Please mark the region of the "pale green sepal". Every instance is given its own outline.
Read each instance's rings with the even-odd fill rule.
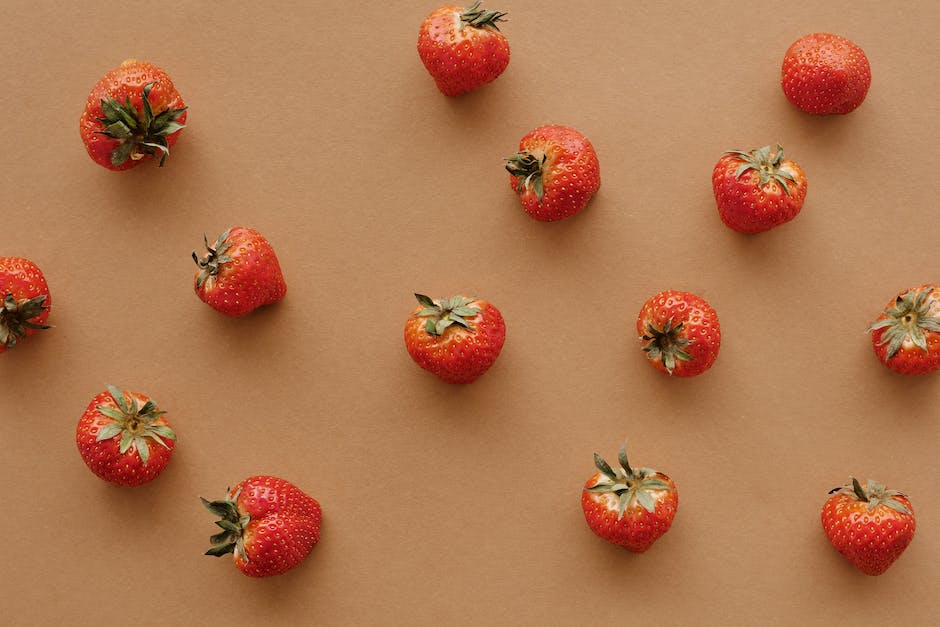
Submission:
[[[123,431],[119,447],[119,452],[122,454],[126,453],[130,446],[133,441],[134,437],[129,431]]]
[[[123,424],[116,422],[108,425],[100,429],[96,437],[96,441],[99,442],[113,438],[122,433],[123,429]]]
[[[644,489],[636,489],[636,495],[639,502],[648,512],[653,513],[655,510],[655,502],[651,495]]]
[[[134,438],[134,444],[140,458],[144,466],[148,464],[150,453],[149,445],[144,437],[139,436]]]

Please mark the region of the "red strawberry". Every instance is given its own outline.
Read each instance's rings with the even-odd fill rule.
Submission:
[[[569,217],[580,212],[600,187],[599,161],[590,141],[573,128],[549,124],[535,129],[520,140],[519,152],[505,160],[512,188],[519,195],[526,212],[538,221],[554,221]]]
[[[32,335],[38,330],[50,328],[45,323],[49,315],[52,301],[48,286],[40,269],[31,260],[15,257],[0,257],[0,297],[2,301],[0,308],[0,354],[15,346],[17,342]]]
[[[414,294],[420,305],[413,310],[406,323],[404,331],[405,345],[410,355],[420,367],[431,372],[448,383],[470,383],[485,373],[497,359],[505,340],[506,326],[500,311],[493,305],[484,300],[459,295],[437,301],[420,294]]]
[[[830,33],[815,33],[803,37],[794,42],[786,52],[782,65],[782,88],[789,101],[806,113],[821,115],[834,114],[847,114],[862,104],[870,87],[871,73],[868,59],[860,47],[848,39]]]
[[[704,299],[691,293],[669,290],[657,294],[644,303],[637,320],[636,329],[650,363],[659,370],[680,377],[690,377],[700,374],[710,368],[717,357],[721,341],[721,333],[717,313]]]
[[[76,434],[76,442],[82,458],[95,475],[108,482],[123,486],[137,486],[153,480],[162,472],[169,462],[175,445],[176,435],[163,416],[166,412],[159,410],[154,401],[142,394],[134,392],[123,392],[110,384],[105,391],[100,393],[91,401],[78,423]]]
[[[180,95],[165,71],[151,63],[128,58],[117,68],[104,75],[91,90],[80,121],[80,132],[88,153],[94,161],[110,170],[121,171],[137,166],[146,159],[158,156],[161,167],[186,121],[186,108]]]
[[[675,484],[667,475],[648,468],[634,469],[628,464],[625,443],[620,449],[618,457],[621,468],[612,468],[598,453],[593,454],[598,471],[585,483],[581,498],[583,512],[588,525],[595,534],[608,541],[638,553],[646,551],[655,541],[669,530],[677,511],[678,497]]]
[[[498,22],[503,21],[506,13],[481,9],[478,0],[466,9],[452,5],[445,5],[430,13],[420,27],[417,48],[419,56],[441,92],[448,96],[456,96],[478,88],[496,79],[506,68],[509,62],[510,52],[508,41],[499,31]]]
[[[742,233],[752,233],[763,232],[790,221],[800,212],[806,195],[807,183],[803,171],[798,164],[784,157],[782,146],[778,146],[773,154],[769,145],[749,152],[737,150],[724,153],[715,166],[712,177],[713,189],[720,217],[727,226]]]
[[[226,499],[212,502],[201,499],[206,508],[221,519],[215,523],[223,530],[209,539],[212,546],[205,554],[218,557],[233,552],[235,566],[245,575],[259,577],[278,575],[298,565],[305,559],[319,539],[321,520],[321,508],[317,501],[286,480],[270,476],[252,476],[227,491]]]
[[[850,484],[832,490],[822,509],[821,518],[823,528],[832,545],[851,562],[867,575],[879,575],[886,571],[905,550],[913,538],[916,524],[911,503],[905,495],[869,480],[866,489],[853,477]]]
[[[902,374],[924,374],[940,369],[940,285],[923,285],[900,293],[887,306],[870,328],[874,349],[878,357],[889,368]]]
[[[194,290],[199,297],[213,308],[226,315],[235,317],[244,315],[261,306],[275,303],[283,298],[287,289],[278,260],[272,247],[260,233],[250,228],[235,226],[221,234],[214,245],[210,247],[206,238],[207,257],[199,258],[195,251],[191,254],[198,267],[194,279]]]

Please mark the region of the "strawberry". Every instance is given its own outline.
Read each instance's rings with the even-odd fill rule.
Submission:
[[[554,221],[572,216],[580,212],[600,187],[599,161],[590,141],[573,128],[557,125],[549,125],[536,128],[521,139],[518,153],[506,159],[506,168],[510,175],[510,185],[519,196],[526,212],[538,221]]]
[[[210,538],[211,548],[204,554],[219,557],[232,552],[236,567],[245,575],[259,577],[278,575],[298,565],[305,559],[319,539],[321,520],[321,507],[317,501],[286,480],[271,476],[252,476],[229,489],[225,499],[211,502],[203,498],[202,502],[207,509],[221,519],[215,523],[223,530]]]
[[[789,101],[804,112],[817,115],[846,114],[854,110],[864,101],[871,83],[871,73],[868,59],[860,47],[848,39],[830,33],[815,33],[800,38],[790,46],[784,57],[781,72],[782,89]]]
[[[496,79],[508,66],[510,55],[509,42],[499,30],[498,23],[506,18],[505,12],[480,9],[481,2],[477,1],[467,8],[450,5],[443,6],[430,13],[421,25],[417,45],[417,51],[423,63],[444,95],[455,96],[474,90]]]
[[[803,171],[798,164],[784,157],[783,149],[779,144],[773,154],[769,145],[749,152],[737,150],[724,153],[715,166],[712,177],[713,189],[720,217],[727,226],[741,233],[754,233],[766,231],[792,220],[801,210],[806,195],[807,183]]]
[[[52,301],[46,280],[40,269],[30,260],[17,257],[0,257],[0,298],[2,302],[0,309],[0,354],[15,346],[18,342],[40,330],[50,328],[45,323],[49,315]]]
[[[419,304],[411,313],[405,325],[404,338],[407,351],[415,362],[422,368],[431,372],[448,383],[470,383],[485,373],[497,359],[505,340],[506,326],[500,311],[493,305],[484,300],[459,295],[435,301],[425,295],[415,294]]]
[[[153,400],[140,393],[122,391],[110,384],[106,390],[94,397],[79,420],[76,432],[76,441],[81,457],[95,475],[108,482],[123,486],[137,486],[153,480],[163,471],[169,462],[175,446],[176,435]]]
[[[266,239],[257,231],[246,227],[234,226],[223,232],[212,247],[204,237],[208,254],[200,259],[195,251],[191,254],[198,267],[194,277],[194,289],[199,298],[221,313],[234,317],[245,315],[259,307],[277,302],[283,298],[287,289],[278,260],[273,249]]]
[[[97,163],[110,170],[121,171],[135,167],[146,159],[159,156],[159,166],[163,165],[171,147],[175,144],[186,121],[186,108],[180,95],[164,70],[148,62],[128,58],[117,68],[105,74],[92,88],[80,120],[80,133],[90,157]]]
[[[822,509],[821,518],[823,528],[832,545],[853,564],[868,575],[879,575],[886,571],[905,550],[913,538],[915,530],[915,518],[911,504],[907,497],[901,493],[869,480],[865,489],[853,476],[851,483],[832,490]]]
[[[886,307],[869,329],[876,355],[889,368],[902,374],[924,374],[940,369],[940,285],[923,285],[899,293]]]
[[[595,464],[598,470],[585,484],[582,493],[582,509],[588,525],[593,532],[605,540],[638,553],[645,552],[655,541],[670,529],[677,510],[678,498],[675,484],[667,475],[648,468],[634,469],[628,464],[625,443],[620,449],[618,457],[621,468],[613,468],[598,454],[594,453]]]
[[[636,325],[638,335],[650,363],[658,370],[680,377],[690,377],[700,374],[710,368],[717,357],[720,348],[721,334],[717,313],[703,298],[687,292],[670,290],[659,293],[645,302],[640,311]]]

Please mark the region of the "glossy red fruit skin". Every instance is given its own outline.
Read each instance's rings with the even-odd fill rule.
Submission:
[[[905,343],[895,355],[889,358],[887,354],[888,345],[881,340],[886,329],[876,329],[871,332],[871,338],[874,350],[881,363],[890,369],[901,374],[910,375],[926,374],[940,370],[940,333],[926,330],[925,335],[928,351],[926,352],[910,343]],[[899,292],[898,297],[910,291],[920,292],[929,289],[932,302],[930,309],[933,316],[940,317],[940,286],[927,284]],[[897,299],[895,296],[886,306],[875,322],[883,321],[888,317],[886,312],[893,307]]]
[[[685,349],[692,359],[688,361],[678,361],[671,374],[678,377],[689,377],[696,376],[711,368],[717,358],[721,343],[721,330],[717,312],[702,298],[692,293],[674,290],[669,290],[656,294],[645,302],[641,309],[636,322],[636,330],[641,342],[649,324],[661,330],[670,319],[673,327],[680,322],[684,326],[680,335],[691,342]],[[662,360],[649,358],[649,362],[655,369],[670,374]]]
[[[45,309],[37,316],[29,320],[36,325],[44,325],[49,317],[52,305],[52,297],[46,280],[42,272],[36,264],[28,259],[19,257],[0,257],[0,305],[7,294],[12,294],[17,301],[32,299],[43,295],[47,298],[43,302]],[[25,328],[26,337],[36,334],[37,329]],[[5,343],[0,342],[0,355],[8,350]]]
[[[643,553],[659,538],[669,530],[676,514],[678,505],[678,493],[671,478],[661,473],[654,474],[671,487],[670,491],[663,490],[658,493],[654,512],[649,512],[637,502],[633,502],[624,512],[623,516],[618,520],[618,501],[617,496],[609,493],[594,493],[582,490],[581,503],[585,519],[592,532],[607,541],[637,553]],[[601,473],[596,473],[584,483],[584,488],[589,488],[597,484],[602,478]]]
[[[871,81],[871,72],[869,62],[863,50],[855,43],[845,38],[829,33],[814,33],[800,38],[790,46],[784,57],[781,72],[782,89],[789,101],[804,112],[815,115],[848,114],[862,104],[868,92]]]
[[[867,575],[876,576],[885,572],[900,556],[912,541],[916,527],[916,523],[910,501],[904,496],[895,497],[912,513],[904,515],[881,504],[869,513],[866,503],[854,499],[847,495],[837,493],[828,498],[824,505],[821,516],[822,526],[832,545],[852,563]]]
[[[798,215],[804,203],[807,191],[807,182],[804,170],[795,162],[785,158],[780,166],[793,176],[796,182],[787,182],[788,194],[772,179],[761,186],[759,172],[750,169],[736,177],[736,172],[742,161],[733,155],[727,154],[721,157],[714,167],[712,178],[713,190],[720,218],[725,225],[740,233],[758,233],[767,231],[790,221]]]

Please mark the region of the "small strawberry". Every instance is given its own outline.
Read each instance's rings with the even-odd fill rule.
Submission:
[[[499,30],[498,23],[506,18],[505,12],[480,9],[481,2],[477,1],[467,8],[450,5],[443,6],[430,13],[421,25],[417,45],[417,51],[423,63],[444,95],[455,96],[474,90],[496,79],[506,68],[509,62],[510,50],[508,41]]]
[[[497,359],[505,340],[506,326],[500,311],[493,305],[484,300],[459,295],[435,301],[421,294],[414,294],[420,304],[411,313],[405,325],[404,338],[407,351],[419,366],[449,383],[470,383],[485,373]]]
[[[194,289],[199,298],[221,313],[234,317],[245,315],[259,307],[277,302],[283,298],[287,289],[278,260],[272,247],[258,231],[246,227],[236,226],[223,232],[212,247],[205,238],[208,255],[200,259],[195,251],[191,254],[198,267],[194,277]]]
[[[76,441],[81,457],[95,475],[108,482],[123,486],[137,486],[153,480],[163,471],[169,462],[175,445],[176,435],[153,400],[140,393],[122,391],[109,384],[106,391],[100,393],[91,401],[78,423],[76,434]]]
[[[557,125],[550,125],[536,128],[520,140],[519,152],[505,160],[512,188],[519,196],[526,212],[538,221],[554,221],[572,216],[580,212],[600,187],[599,161],[590,141],[573,128]]]
[[[703,298],[687,292],[670,290],[659,293],[647,300],[642,307],[637,320],[636,329],[644,351],[650,363],[659,370],[678,377],[691,377],[702,373],[711,367],[718,355],[721,341],[721,332],[717,313]]]
[[[916,524],[911,504],[906,496],[895,490],[888,490],[882,485],[869,480],[865,489],[853,476],[850,484],[833,489],[823,507],[821,515],[822,526],[832,545],[851,562],[867,575],[879,575],[886,571],[905,550],[913,538]]]
[[[806,178],[800,166],[791,160],[784,158],[783,148],[779,145],[773,154],[769,145],[749,152],[737,150],[726,152],[718,161],[713,171],[712,184],[719,214],[723,222],[732,229],[744,233],[754,233],[766,231],[792,220],[801,210],[806,195],[807,185]]]
[[[593,454],[598,471],[584,485],[581,501],[585,520],[592,531],[603,539],[638,553],[645,552],[655,541],[669,530],[677,511],[678,496],[675,484],[667,475],[648,468],[634,469],[628,464],[625,443],[620,449],[618,457],[621,468],[612,468],[598,453]]]
[[[205,507],[221,519],[215,523],[223,530],[210,538],[211,548],[204,554],[219,557],[232,552],[236,567],[247,576],[266,577],[280,574],[300,564],[308,555],[320,538],[321,508],[317,501],[286,480],[270,476],[251,476],[229,490],[225,499],[211,502],[201,498]]]
[[[91,90],[80,121],[80,133],[89,155],[97,163],[110,170],[121,171],[135,167],[147,159],[158,156],[161,167],[186,121],[186,108],[180,95],[164,70],[148,62],[128,58],[117,68],[104,75]]]
[[[49,315],[52,301],[48,286],[41,270],[30,260],[17,257],[0,257],[0,320],[0,353],[14,347],[18,342],[40,330],[50,328],[45,323]]]
[[[871,73],[868,59],[860,47],[848,39],[830,33],[816,33],[802,37],[792,44],[785,54],[781,71],[781,86],[789,101],[806,113],[819,115],[846,114],[854,110],[864,101],[871,83]]]
[[[876,355],[888,368],[903,374],[924,374],[940,369],[940,285],[923,285],[899,293],[886,307],[869,329]]]

